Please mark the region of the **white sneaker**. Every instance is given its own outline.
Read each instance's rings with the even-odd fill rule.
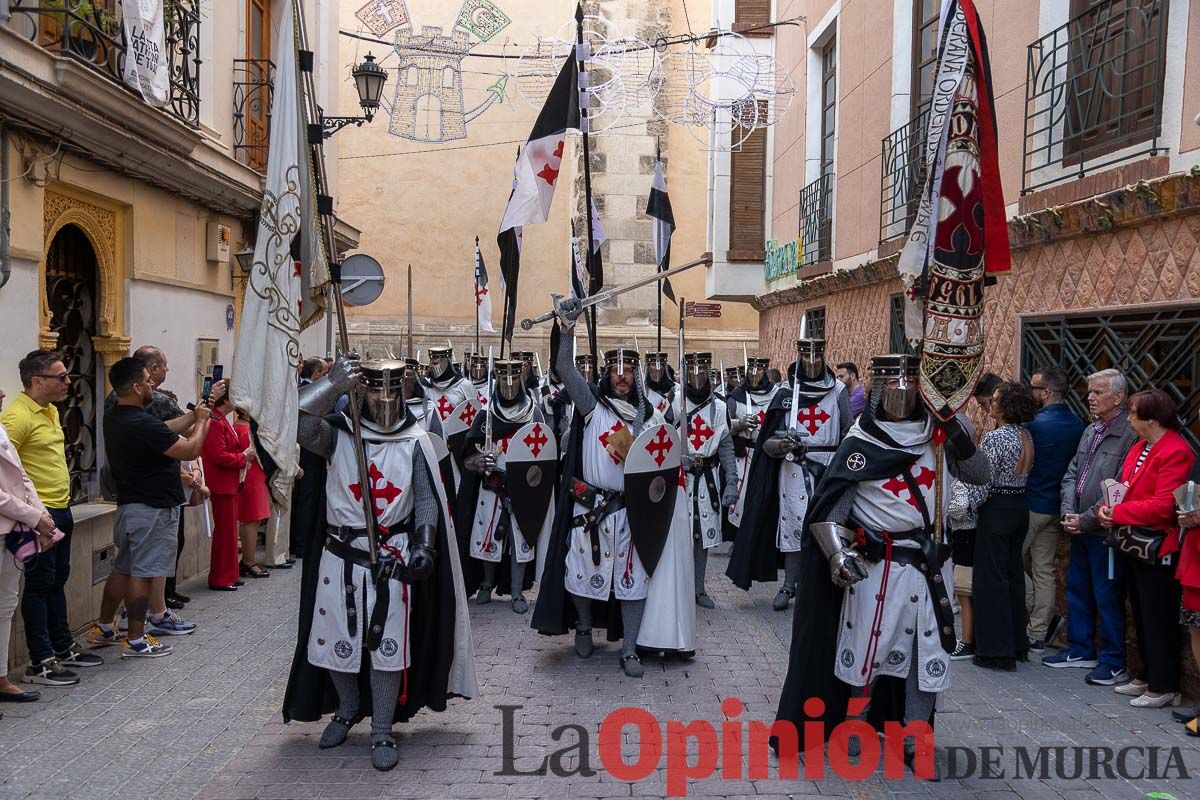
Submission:
[[[1148,691],[1148,683],[1140,683],[1136,681],[1116,686],[1114,692],[1121,695],[1136,697],[1143,695]]]
[[[1161,708],[1170,705],[1179,705],[1181,701],[1181,696],[1177,693],[1165,693],[1156,697],[1152,697],[1146,694],[1133,698],[1130,702],[1131,706],[1139,708]]]

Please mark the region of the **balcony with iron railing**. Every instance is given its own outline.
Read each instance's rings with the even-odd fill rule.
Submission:
[[[129,51],[119,3],[115,0],[0,0],[0,13],[6,10],[10,16],[8,28],[59,57],[71,59],[136,94],[123,80],[125,61]],[[200,0],[164,0],[165,45],[168,54],[169,96],[165,110],[192,128],[199,127],[200,90],[199,85],[200,63]]]
[[[915,217],[926,175],[923,155],[930,108],[927,103],[910,122],[894,131],[882,140],[881,199],[879,241],[881,245],[904,236],[909,230]]]
[[[832,250],[832,189],[835,177],[832,173],[826,172],[801,190],[799,200],[799,209],[800,251],[798,260],[801,267],[831,260]]]
[[[270,129],[270,115],[276,66],[268,59],[234,59],[233,125],[235,158],[240,162],[261,173],[266,171]]]
[[[1163,148],[1159,145],[1166,54],[1167,4],[1164,0],[1108,0],[1094,5],[1028,46],[1023,157],[1022,195],[1063,180],[1081,178],[1087,174],[1144,155],[1154,155]]]

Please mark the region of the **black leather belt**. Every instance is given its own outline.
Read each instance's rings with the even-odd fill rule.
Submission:
[[[950,555],[950,546],[935,542],[925,529],[917,529],[908,532],[889,534],[892,542],[908,541],[918,544],[917,548],[892,546],[889,559],[894,563],[916,566],[922,573],[932,596],[940,643],[945,652],[952,653],[958,644],[954,629],[954,616],[947,588],[941,574],[941,568]],[[883,558],[887,550],[882,533],[866,530],[867,544],[863,554],[871,561],[876,563]]]
[[[592,486],[579,479],[575,479],[571,484],[570,491],[575,501],[589,508],[585,513],[574,517],[571,524],[573,528],[582,527],[587,531],[590,540],[593,564],[598,567],[601,562],[600,549],[599,526],[606,518],[625,507],[623,492],[611,491]]]
[[[356,564],[372,570],[369,553],[337,538],[331,537],[326,540],[325,549],[345,562],[348,570],[350,565]],[[407,583],[414,583],[407,566],[393,556],[389,555],[380,557],[374,568],[374,578],[377,584],[389,580],[395,580]]]

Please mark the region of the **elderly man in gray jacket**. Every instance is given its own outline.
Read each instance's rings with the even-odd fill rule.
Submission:
[[[1085,429],[1075,454],[1063,478],[1061,493],[1062,528],[1072,535],[1066,589],[1068,601],[1068,648],[1043,658],[1043,665],[1058,668],[1085,668],[1090,670],[1086,677],[1088,684],[1114,685],[1128,680],[1125,653],[1125,578],[1120,559],[1112,559],[1095,514],[1104,500],[1102,482],[1109,478],[1119,478],[1123,460],[1136,438],[1127,421],[1126,403],[1128,392],[1125,377],[1118,370],[1108,369],[1089,376],[1087,399],[1093,422]],[[1101,646],[1098,654],[1095,643],[1097,612],[1100,620],[1099,634]]]

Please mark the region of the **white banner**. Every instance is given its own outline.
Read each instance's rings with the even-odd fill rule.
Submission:
[[[123,78],[126,83],[139,91],[148,104],[161,107],[167,104],[169,97],[169,58],[165,43],[163,0],[124,0],[123,7],[124,29],[127,43]]]

